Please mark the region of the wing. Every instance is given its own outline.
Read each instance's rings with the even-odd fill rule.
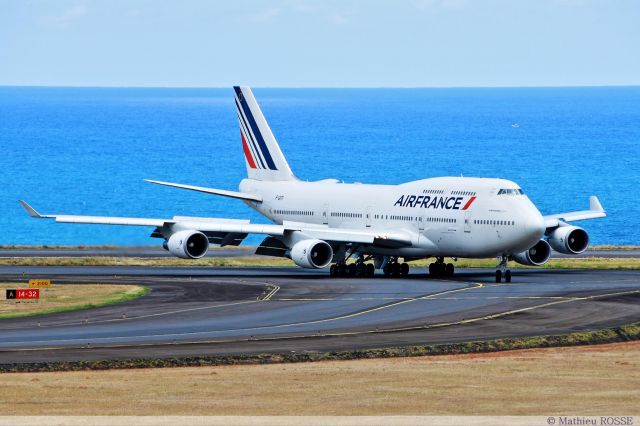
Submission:
[[[248,220],[217,218],[205,218],[176,216],[170,219],[91,216],[67,215],[42,215],[24,201],[20,200],[21,204],[30,216],[36,218],[48,218],[60,223],[68,223],[143,226],[155,227],[151,237],[164,237],[168,234],[182,230],[195,230],[203,232],[208,237],[211,244],[232,245],[237,245],[249,234],[261,234],[276,237],[283,237],[286,233],[299,232],[310,238],[316,238],[331,242],[338,242],[368,244],[384,247],[404,247],[412,245],[412,236],[403,232],[378,232],[371,230],[337,228],[330,228],[325,225],[318,225],[299,222],[285,222],[281,225],[263,224],[253,224]]]
[[[262,198],[259,196],[251,194],[233,191],[218,189],[189,185],[173,183],[168,182],[145,179],[145,181],[151,183],[166,186],[195,191],[200,192],[232,198],[251,201],[262,202]]]
[[[544,221],[547,229],[560,226],[563,222],[567,222],[590,219],[601,218],[606,216],[606,213],[601,204],[596,196],[591,196],[589,199],[589,210],[571,212],[548,215],[543,216]]]

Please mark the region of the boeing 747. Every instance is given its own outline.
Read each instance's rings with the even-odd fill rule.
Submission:
[[[509,260],[532,266],[541,266],[549,260],[552,249],[564,254],[580,254],[588,247],[589,235],[583,228],[571,225],[572,221],[606,217],[598,198],[591,196],[588,210],[548,215],[543,216],[517,183],[503,179],[460,177],[436,177],[395,185],[367,184],[349,184],[330,179],[311,182],[300,180],[294,175],[249,87],[233,87],[247,174],[235,191],[150,180],[151,183],[241,200],[269,220],[271,224],[252,223],[248,220],[175,216],[170,219],[85,216],[40,214],[25,202],[20,201],[30,216],[37,218],[51,218],[62,223],[125,225],[153,227],[151,236],[165,240],[163,246],[173,255],[187,260],[204,257],[210,245],[238,246],[249,233],[265,235],[255,254],[290,258],[297,265],[304,268],[329,268],[332,276],[373,276],[377,268],[386,275],[405,276],[409,274],[409,261],[427,258],[435,259],[429,268],[430,276],[453,277],[455,266],[444,259],[497,257],[496,282],[511,282],[511,273],[507,266]]]

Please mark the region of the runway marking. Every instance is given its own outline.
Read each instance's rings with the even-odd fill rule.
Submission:
[[[376,301],[380,300],[397,301],[406,300],[411,301],[420,300],[424,300],[423,298],[401,297],[372,297],[370,298],[284,298],[270,299],[274,301],[295,302],[300,301]],[[553,296],[495,296],[475,297],[472,296],[468,297],[440,297],[436,299],[428,299],[431,300],[478,300],[501,299],[556,299],[569,300],[574,299],[573,297]]]
[[[252,330],[268,328],[272,328],[289,327],[316,324],[347,319],[386,309],[419,300],[426,300],[440,295],[469,290],[483,288],[483,283],[471,283],[473,286],[463,288],[448,290],[420,297],[403,299],[397,302],[360,311],[354,313],[335,317],[316,320],[293,323],[282,324],[270,326],[254,327],[243,329],[241,330]]]
[[[269,284],[270,287],[273,287],[271,291],[262,299],[262,301],[266,301],[270,300],[273,296],[274,295],[280,290],[280,286],[273,284]]]
[[[494,314],[458,321],[428,325],[421,327],[425,329],[441,327],[453,325],[459,325],[497,318],[523,312],[530,311],[544,307],[571,302],[589,300],[612,296],[634,294],[640,294],[640,290],[630,291],[613,293],[571,298],[571,299],[555,301],[533,306],[521,308]]]

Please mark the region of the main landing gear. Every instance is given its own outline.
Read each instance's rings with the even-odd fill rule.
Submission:
[[[453,277],[455,269],[453,263],[445,263],[443,257],[437,257],[436,262],[429,264],[429,272],[430,276],[437,277]]]
[[[500,262],[498,266],[500,269],[496,270],[495,276],[496,278],[496,283],[501,283],[503,276],[505,283],[510,283],[512,278],[511,271],[507,267],[508,257],[506,256],[499,257]]]
[[[359,259],[355,263],[347,264],[344,261],[333,264],[330,267],[330,277],[363,277],[369,278],[373,277],[375,272],[374,265],[365,263],[363,259]]]
[[[392,276],[393,277],[407,277],[409,273],[409,263],[400,263],[397,258],[390,258],[388,262],[383,266],[383,272],[386,277]]]

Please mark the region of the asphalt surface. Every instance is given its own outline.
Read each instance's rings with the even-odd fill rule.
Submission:
[[[101,308],[19,319],[0,320],[0,363],[228,354],[252,354],[264,352],[327,351],[458,342],[506,337],[554,334],[626,324],[640,319],[640,271],[516,270],[511,284],[493,282],[493,269],[459,270],[453,280],[429,279],[423,270],[413,270],[410,278],[332,279],[327,273],[290,268],[214,268],[82,267],[0,267],[0,281],[5,282],[25,282],[27,278],[42,277],[52,278],[54,283],[111,283],[142,284],[152,289],[148,295],[132,301]]]
[[[0,257],[82,257],[141,257],[145,258],[154,257],[173,257],[170,253],[159,246],[143,246],[89,247],[81,248],[77,247],[33,248],[0,248]],[[595,257],[618,258],[640,258],[640,250],[636,249],[628,250],[615,250],[588,250],[578,255],[566,255],[552,251],[552,258],[576,258]],[[235,247],[213,248],[207,252],[206,257],[235,257],[252,255],[256,247],[246,246]]]

